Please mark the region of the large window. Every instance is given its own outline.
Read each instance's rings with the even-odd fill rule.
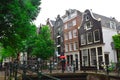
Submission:
[[[99,30],[95,30],[94,33],[94,42],[99,42],[100,40],[100,35]]]
[[[76,38],[77,36],[77,29],[73,30],[73,38]]]
[[[76,20],[73,20],[73,26],[77,25],[76,24]]]
[[[84,49],[83,51],[82,49],[82,66],[88,66],[88,49]]]
[[[68,28],[69,28],[73,26],[73,22],[72,21],[67,23]]]
[[[91,66],[95,66],[97,64],[96,55],[96,48],[92,48],[90,49],[91,55]]]
[[[87,35],[87,43],[90,44],[94,41],[93,40],[92,32],[88,32]]]
[[[64,29],[67,29],[67,24],[65,24],[64,27]]]
[[[65,51],[68,52],[69,46],[67,43],[65,46]]]
[[[69,51],[72,51],[72,44],[70,42],[69,47]]]
[[[82,34],[81,37],[81,45],[85,45],[86,43],[86,41],[85,34]]]
[[[69,39],[72,39],[72,31],[69,31]]]
[[[74,45],[74,50],[77,50],[78,48],[78,42],[75,42]]]
[[[87,30],[90,30],[92,26],[91,22],[89,22],[91,21],[87,22],[84,24],[84,28]]]
[[[65,40],[68,40],[68,33],[65,33],[64,36]]]

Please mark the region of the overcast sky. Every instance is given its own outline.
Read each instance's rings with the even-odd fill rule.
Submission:
[[[36,26],[39,26],[40,23],[45,24],[46,24],[47,17],[48,18],[52,19],[50,20],[55,20],[55,19],[59,13],[61,17],[62,16],[64,15],[66,10],[71,9],[76,9],[82,12],[83,12],[87,9],[92,9],[92,12],[102,15],[109,17],[115,17],[120,23],[120,0],[41,0],[41,2],[42,2],[40,6],[41,8],[40,12],[36,20],[35,21]]]

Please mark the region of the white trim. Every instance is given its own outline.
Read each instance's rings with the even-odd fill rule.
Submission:
[[[99,29],[97,29],[93,31],[94,43],[100,42],[100,33]],[[95,41],[95,31],[98,31],[99,33],[99,40],[97,41]]]

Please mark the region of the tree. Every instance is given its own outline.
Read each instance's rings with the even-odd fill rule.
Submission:
[[[117,49],[118,55],[119,60],[118,58],[119,62],[120,60],[120,34],[116,35],[115,36],[114,34],[113,39],[114,44],[116,51]]]
[[[40,2],[42,0],[1,0],[0,3],[1,7],[0,5],[0,41],[3,45],[3,46],[6,51],[10,50],[14,51],[12,53],[8,53],[14,56],[16,56],[19,52],[23,51],[26,45],[26,43],[36,31],[36,26],[31,22],[37,17],[39,10],[40,12],[40,6],[39,8]]]
[[[40,58],[44,60],[48,59],[54,55],[54,43],[52,39],[51,38],[50,34],[50,30],[48,26],[46,25],[47,26],[42,26],[39,33],[34,41],[33,48],[34,48],[32,52],[34,56],[35,55],[37,58]]]
[[[115,47],[115,48],[120,50],[120,34],[116,35],[114,35],[113,38],[114,43]]]

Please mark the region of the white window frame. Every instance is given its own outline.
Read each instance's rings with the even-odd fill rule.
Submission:
[[[93,43],[93,39],[91,42],[88,41],[88,34],[90,33],[92,37],[93,37],[92,32],[88,32],[87,35],[87,44],[92,44]],[[94,38],[92,38],[90,38],[92,39]]]
[[[73,38],[76,38],[77,36],[77,29],[74,29],[73,32]]]
[[[72,31],[69,31],[69,39],[72,39]]]
[[[85,55],[87,57],[87,61],[85,62],[85,66],[88,66],[88,50],[89,49],[85,49],[81,50],[82,52],[82,66],[84,66],[84,59],[83,59]],[[85,54],[84,52],[86,50]]]
[[[68,33],[65,33],[64,36],[65,40],[68,40]]]
[[[81,34],[80,38],[81,42],[81,45],[86,45],[86,39],[85,34]],[[83,38],[85,39],[82,39]]]
[[[72,46],[70,42],[69,47],[69,51],[72,51],[72,47],[70,46]]]
[[[86,30],[90,30],[92,28],[92,24],[89,20],[89,22],[86,22],[84,25],[84,29]],[[87,24],[90,24],[90,26],[87,26]]]
[[[95,49],[95,55],[96,56],[92,56],[92,51],[90,51],[94,48],[92,48],[89,49],[90,53],[90,65],[92,66],[96,66],[97,64],[97,55],[96,48],[93,49]],[[96,61],[96,65],[94,65],[92,60],[93,58],[94,57],[95,57]]]
[[[69,44],[66,44],[65,47],[65,51],[68,52]]]
[[[74,27],[76,24],[76,20],[73,20],[72,22]]]
[[[64,29],[67,29],[67,24],[65,24],[64,27]]]
[[[110,21],[110,28],[112,29],[116,29],[116,23],[114,21]]]
[[[94,41],[94,43],[99,42],[100,42],[100,33],[98,28],[97,30],[93,31]],[[95,38],[95,31],[98,31],[99,40],[96,41]]]

